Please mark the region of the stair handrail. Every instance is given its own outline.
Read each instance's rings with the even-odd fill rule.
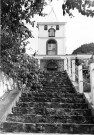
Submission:
[[[78,68],[79,66],[83,66],[81,65],[77,66],[75,63],[75,72],[74,72],[73,71],[71,76],[73,76],[74,73],[75,76],[75,80],[78,84],[79,83],[84,83],[90,86],[90,83],[88,82],[87,81],[83,76],[83,79],[81,80],[79,80],[79,76],[78,71],[79,73]],[[87,69],[82,69],[84,68],[80,69],[80,72],[82,70],[83,71]],[[83,93],[83,90],[78,90],[81,92],[82,91]],[[71,66],[71,70],[72,72],[72,67]],[[79,84],[79,88],[80,88],[80,84]],[[72,81],[73,81],[73,80],[72,79]],[[83,85],[84,84],[82,84],[82,85]]]
[[[91,97],[89,98],[92,99],[93,107],[94,105],[94,62],[92,63],[88,66],[88,70],[90,75],[90,82],[87,81],[89,80],[86,80],[83,76],[83,71],[87,69],[84,68],[83,70],[83,64],[79,65],[76,65],[75,60],[76,59],[71,59],[71,60],[70,62],[70,58],[68,62],[67,61],[67,65],[66,68],[67,66],[66,70],[68,74],[70,79],[74,84],[75,86],[79,86],[79,93],[88,92],[90,92]],[[85,83],[88,87],[87,86],[84,92],[85,85],[84,85]],[[76,83],[77,81],[77,85]]]
[[[73,72],[72,73],[71,76],[69,76],[70,78],[73,82],[72,78],[73,74],[77,77],[78,80],[79,78],[79,77],[76,72]],[[69,67],[70,69],[72,71],[72,67],[71,66],[70,68],[68,64],[67,66],[67,70],[68,76],[69,74],[68,70],[69,72]],[[78,71],[78,66],[76,64],[75,69],[75,71],[79,72]],[[76,79],[76,81],[77,81],[77,80]]]
[[[87,82],[87,81],[83,76],[83,71],[87,69],[83,69],[82,63],[81,65],[80,65],[77,67],[82,66],[82,69],[79,70],[82,72],[82,77],[83,79],[78,82],[81,82],[83,86],[83,90],[79,90],[83,92],[84,92],[84,84],[83,83],[85,83],[87,85],[91,86],[89,82]],[[79,83],[79,85],[80,85],[80,84]]]
[[[83,79],[83,82],[89,85],[91,84],[88,82],[87,81],[84,77]],[[76,71],[78,71],[78,66],[74,66],[76,67],[75,70]],[[79,79],[79,76],[75,73],[74,73],[78,79]],[[87,69],[82,69],[82,71],[86,70]],[[88,71],[89,71],[89,70],[88,69]]]

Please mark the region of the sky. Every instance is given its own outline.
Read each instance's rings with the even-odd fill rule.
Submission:
[[[43,12],[49,14],[50,10],[51,12],[51,7],[53,7],[58,20],[58,21],[62,21],[67,22],[66,25],[66,45],[67,51],[66,49],[66,54],[70,54],[76,49],[82,45],[87,43],[91,43],[93,42],[94,44],[94,16],[93,18],[91,17],[84,16],[79,13],[78,12],[75,8],[75,11],[73,13],[74,17],[70,18],[68,14],[65,16],[63,16],[62,5],[62,0],[52,0],[54,1],[50,4],[49,4],[45,7]],[[34,38],[30,38],[29,40],[30,44],[27,47],[27,53],[30,54],[38,50],[38,29],[36,27],[37,22],[41,22],[43,19],[44,18],[37,15],[35,15],[34,19],[31,20],[35,20],[35,25],[33,29],[29,24],[28,26],[32,32],[32,33],[34,36]]]

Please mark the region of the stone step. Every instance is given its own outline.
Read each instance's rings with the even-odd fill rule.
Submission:
[[[78,134],[94,134],[94,124],[78,124],[70,123],[72,124],[68,123],[67,124],[59,123],[50,123],[52,124],[46,123],[25,123],[9,122],[11,123],[7,122],[5,122],[0,125],[0,129],[2,132],[13,133],[25,133],[23,132],[28,133],[63,133]]]
[[[52,75],[48,76],[50,75],[43,75],[45,76],[40,76],[40,78],[45,79],[43,78],[50,79],[48,78],[57,79],[63,80],[61,79],[67,80],[68,79],[69,80],[68,76],[64,75],[57,75],[59,76],[55,75],[54,76]]]
[[[16,105],[17,106],[12,108],[12,114],[8,114],[6,121],[0,124],[0,132],[4,132],[9,133],[7,132],[14,133],[55,133],[76,134],[94,134],[94,115],[93,117],[91,111],[88,107],[88,103],[87,105],[84,98],[82,94],[78,94],[70,81],[69,77],[67,76],[66,72],[60,73],[62,72],[51,72],[49,73],[45,73],[40,75],[40,79],[42,87],[41,87],[39,82],[36,87],[36,82],[31,88],[31,90],[25,91],[24,91],[16,104]]]
[[[64,83],[65,82],[69,81],[70,84],[70,79],[69,78],[65,76],[60,76],[62,77],[58,76],[59,77],[54,76],[48,77],[50,76],[43,76],[45,77],[41,77],[40,79],[45,82],[48,81],[49,83],[49,80],[53,80],[54,82],[54,80],[58,82],[63,82],[64,79]]]
[[[48,83],[44,84],[42,83],[43,88],[57,88],[58,89],[63,87],[67,89],[68,88],[72,88],[74,87],[66,84],[58,84],[54,83],[56,84],[52,83]]]
[[[31,89],[30,92],[35,93],[39,93],[43,92],[44,93],[49,93],[47,94],[51,93],[64,94],[75,94],[76,92],[72,89],[68,89],[68,90],[64,88],[59,89],[61,88],[48,88],[50,89],[46,88],[41,88],[43,89],[35,89],[37,90]]]
[[[55,78],[51,77],[53,78],[41,78],[41,83],[45,83],[43,84],[48,83],[61,84],[65,84],[63,83],[67,84],[68,81],[68,85],[72,85],[72,84],[69,79],[65,77],[63,78]]]
[[[63,84],[69,82],[70,86],[72,84],[69,79],[65,77],[66,78],[41,78],[41,83],[54,83]]]
[[[45,76],[46,77],[65,77],[63,76],[68,77],[66,73],[55,74],[54,72],[54,74],[50,73],[46,74],[41,74],[41,77]]]
[[[85,103],[81,104],[83,103],[69,103],[55,102],[17,102],[16,105],[18,107],[39,107],[43,106],[41,107],[54,108],[65,108],[78,109],[88,109],[88,105]]]
[[[67,97],[63,98],[64,97],[60,98],[54,98],[46,97],[48,98],[42,97],[31,97],[33,98],[27,97],[29,98],[25,97],[21,97],[20,96],[19,101],[24,102],[32,102],[30,101],[35,102],[56,102],[69,103],[74,103],[72,102],[77,103],[85,103],[85,99],[76,97],[72,97],[66,98]]]
[[[42,83],[43,81],[44,83],[52,81],[53,82],[62,83],[66,82],[65,83],[69,82],[69,84],[73,84],[70,82],[70,79],[66,77],[50,77],[52,78],[48,77],[49,78],[45,77],[40,79],[42,79]]]
[[[54,84],[50,83],[48,84],[42,84],[43,88],[47,89],[51,89],[49,88],[54,89],[60,89],[64,88],[69,89],[74,89],[73,86],[67,85],[68,84],[64,85],[66,84],[61,85],[59,84]]]
[[[65,78],[61,77],[57,77],[59,78],[53,77],[49,78],[51,77],[46,78],[48,77],[43,77],[45,78],[41,78],[41,81],[45,83],[48,82],[54,82],[61,83],[65,83],[69,82],[69,84],[71,84],[70,80],[68,78],[64,77]]]
[[[46,89],[42,88],[44,89],[35,89],[37,90],[32,89],[29,91],[25,91],[28,93],[42,93],[40,92],[47,94],[60,94],[58,95],[63,94],[77,94],[76,91],[72,90],[74,89],[70,90],[71,89],[67,90],[63,88],[61,89]]]
[[[94,115],[93,117],[85,116],[55,116],[57,115],[49,116],[35,115],[18,115],[10,114],[9,116],[8,114],[6,121],[22,122],[29,123],[69,123],[84,124],[94,124]]]
[[[60,84],[55,82],[45,82],[47,83],[42,83],[45,85],[51,87],[51,86],[60,87],[67,87],[65,88],[69,87],[72,87],[74,85],[70,84],[69,83],[69,82],[64,83],[64,82]]]
[[[64,82],[69,81],[71,80],[66,76],[50,76],[52,77],[48,76],[44,76],[44,77],[39,78],[44,80],[44,82],[49,81],[49,79],[56,80],[58,82],[65,80],[64,81]],[[46,79],[46,80],[45,81],[45,79]]]
[[[54,79],[56,80],[50,79],[48,80],[42,81],[42,84],[48,84],[52,83],[50,84],[61,85],[65,85],[69,86],[73,84],[69,81],[67,80],[65,81],[57,79],[59,80]],[[68,84],[67,85],[67,83],[68,83]]]
[[[31,107],[24,107],[18,108],[20,107],[16,107],[12,108],[12,113],[17,114],[34,114],[49,115],[67,115],[65,116],[72,115],[78,115],[89,116],[93,115],[91,114],[91,110],[89,109],[70,109],[66,108],[68,109],[64,108],[54,108],[40,107],[42,108],[35,107],[37,108]]]
[[[72,86],[65,84],[58,84],[54,83],[56,84],[52,83],[45,83],[47,84],[42,84],[44,88],[62,88],[63,87],[67,89],[68,88],[69,90],[69,88],[73,89],[73,86]]]
[[[48,93],[40,91],[41,92],[38,92],[34,93],[36,92],[26,93],[25,92],[21,94],[21,97],[26,97],[26,98],[30,97],[28,98],[37,97],[46,97],[44,98],[48,97],[52,98],[56,97],[57,98],[67,97],[67,98],[71,97],[75,98],[74,97],[78,98],[76,97],[81,98],[83,98],[83,94],[77,94],[75,93],[71,94],[61,93],[57,93],[56,92],[54,93],[49,92],[51,93],[48,92]]]
[[[44,77],[47,78],[68,78],[67,74],[46,74],[42,75],[39,77],[44,78]]]
[[[49,85],[51,86],[43,87],[43,90],[47,91],[45,90],[53,92],[56,91],[60,92],[61,91],[69,91],[74,93],[75,91],[75,89],[71,87],[63,87],[65,86],[61,87],[62,86],[58,87],[53,86]]]

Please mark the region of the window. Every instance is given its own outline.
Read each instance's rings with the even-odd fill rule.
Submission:
[[[44,30],[47,30],[47,25],[45,25],[44,28]]]
[[[49,37],[55,37],[55,29],[51,28],[52,29],[49,29],[48,33],[49,31]]]
[[[59,25],[56,25],[56,30],[59,30]]]
[[[56,55],[57,53],[57,45],[55,40],[50,40],[49,42],[48,40],[47,47],[47,55]]]

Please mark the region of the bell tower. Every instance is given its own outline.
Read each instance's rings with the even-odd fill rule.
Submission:
[[[65,29],[66,22],[59,22],[57,18],[53,8],[51,8],[51,10],[48,16],[46,18],[45,16],[45,21],[41,22],[38,22],[38,32],[39,30],[38,37],[38,56],[40,59],[40,68],[44,69],[43,68],[43,66],[46,70],[47,68],[47,62],[49,66],[51,63],[51,59],[54,66],[55,65],[57,65],[58,68],[58,63],[57,61],[56,63],[57,59],[61,59],[61,56],[66,54],[66,44],[65,46],[66,42]],[[52,67],[52,65],[50,66],[48,67]],[[50,64],[49,63],[50,60]]]

